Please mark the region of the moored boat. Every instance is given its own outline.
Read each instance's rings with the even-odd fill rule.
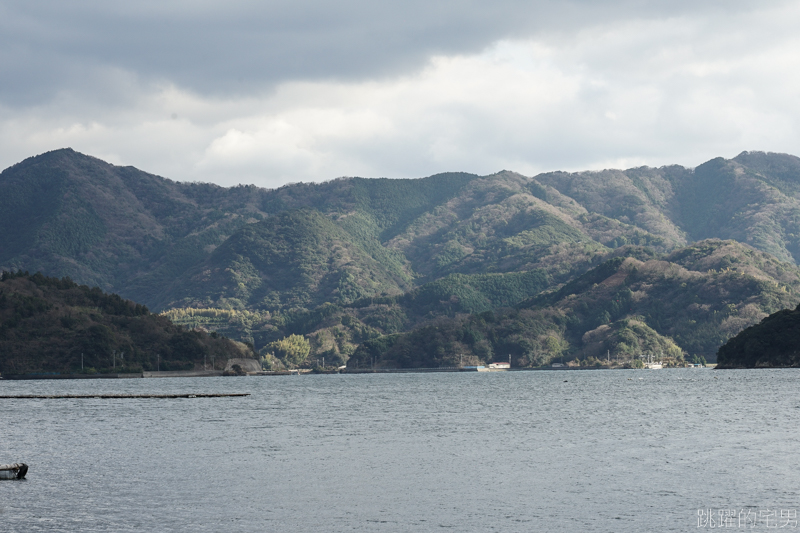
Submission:
[[[15,463],[11,464],[0,465],[0,480],[5,479],[23,479],[28,471],[28,466],[23,463]]]

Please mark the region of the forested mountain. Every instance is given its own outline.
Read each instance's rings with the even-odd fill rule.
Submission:
[[[304,222],[302,213],[292,217],[293,224],[283,224],[280,229],[297,233],[296,224],[309,223],[313,237],[339,242],[346,230],[349,249],[357,246],[359,259],[378,261],[386,272],[387,286],[381,286],[379,292],[398,292],[398,284],[408,285],[414,274],[409,271],[405,258],[380,243],[402,231],[414,219],[452,196],[475,176],[464,174],[443,174],[420,180],[390,180],[342,179],[322,184],[299,184],[270,191],[247,185],[227,189],[212,184],[178,183],[127,167],[117,167],[66,148],[30,158],[0,173],[0,236],[0,267],[10,271],[21,269],[63,276],[121,294],[158,310],[192,297],[177,287],[206,263],[238,272],[237,255],[234,244],[212,257],[215,249],[239,231],[238,240],[253,238],[251,224],[290,210],[300,210],[313,220]],[[235,300],[238,282],[229,285],[211,301],[226,298]],[[316,303],[287,294],[280,297],[291,305]],[[283,287],[279,281],[272,290],[282,293],[294,292],[295,286]],[[315,215],[321,213],[337,223],[333,226]],[[246,306],[246,302],[233,301],[233,305]],[[323,235],[331,230],[337,235]]]
[[[759,323],[747,328],[731,339],[719,349],[718,360],[718,368],[750,368],[795,367],[800,366],[800,347],[797,342],[800,337],[800,306],[794,309],[785,309],[777,312],[765,318]]]
[[[503,320],[475,329],[481,333],[466,345],[477,359],[508,351],[498,339],[511,337],[496,325],[511,320],[522,333],[517,356],[521,364],[537,364],[556,356],[584,357],[616,342],[637,350],[619,339],[634,330],[649,338],[655,335],[683,350],[711,353],[726,339],[783,305],[794,306],[800,299],[796,284],[800,245],[800,159],[790,155],[746,152],[730,160],[716,158],[694,169],[677,166],[572,173],[556,172],[527,177],[506,170],[486,177],[455,172],[412,180],[343,178],[320,184],[294,184],[271,190],[250,186],[224,188],[208,184],[175,182],[128,167],[117,167],[65,148],[28,159],[0,173],[0,268],[69,277],[140,302],[186,325],[212,329],[255,344],[258,349],[291,333],[307,336],[312,354],[344,360],[388,335],[398,347],[437,320],[454,326],[490,311]],[[604,272],[608,265],[640,272],[645,282],[625,274],[633,294],[667,298],[662,306],[641,303],[620,314],[607,307],[620,296],[589,285],[565,296],[589,272]],[[411,364],[407,360],[388,354],[386,364]],[[579,303],[610,316],[588,316]],[[449,358],[456,345],[441,348]]]
[[[509,309],[448,317],[444,314],[406,333],[374,338],[362,343],[352,356],[351,363],[363,365],[375,359],[385,366],[432,366],[457,364],[461,354],[484,360],[511,356],[515,366],[538,366],[556,360],[609,358],[627,360],[644,353],[676,357],[684,350],[691,354],[713,355],[718,346],[747,326],[780,309],[794,305],[800,297],[800,269],[733,241],[703,241],[662,258],[642,260],[631,257],[617,257],[601,264],[553,292],[538,295]]]
[[[254,357],[251,347],[213,334],[189,330],[171,323],[166,317],[150,313],[146,307],[121,298],[117,295],[104,293],[96,287],[80,286],[68,278],[52,278],[37,274],[3,272],[0,278],[0,374],[47,372],[67,373],[85,371],[90,373],[153,370],[189,370],[206,361],[224,366],[227,358]]]

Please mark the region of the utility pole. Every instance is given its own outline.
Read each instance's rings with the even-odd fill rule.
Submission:
[[[511,365],[511,354],[509,354],[509,368]]]
[[[325,368],[325,359],[323,355],[322,362],[322,367],[324,371]]]
[[[82,352],[81,357],[81,368],[83,371],[84,367],[84,355]]]

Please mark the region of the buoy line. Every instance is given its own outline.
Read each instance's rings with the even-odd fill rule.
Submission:
[[[172,394],[111,394],[99,393],[101,394],[65,395],[0,395],[0,399],[113,399],[146,398],[169,399],[178,398],[200,398],[223,397],[238,397],[249,396],[251,393],[216,393]]]

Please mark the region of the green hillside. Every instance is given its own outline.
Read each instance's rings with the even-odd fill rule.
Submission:
[[[175,288],[205,264],[222,264],[227,258],[213,252],[240,230],[280,213],[295,210],[322,213],[348,235],[315,218],[308,229],[338,232],[335,239],[347,241],[380,266],[377,294],[397,292],[398,283],[406,287],[414,275],[406,268],[406,257],[382,245],[381,239],[397,233],[418,215],[450,197],[476,176],[462,173],[443,174],[419,180],[388,180],[342,179],[320,184],[300,184],[269,190],[244,185],[227,189],[209,184],[178,183],[128,167],[117,167],[65,148],[30,158],[1,172],[0,185],[6,193],[0,202],[0,268],[36,271],[59,276],[67,275],[80,282],[97,285],[158,309],[175,302],[192,299],[195,295],[175,293]],[[303,296],[281,294],[279,301],[304,302]],[[222,292],[211,299],[216,301],[237,296]],[[246,230],[237,240],[248,241]]]
[[[383,335],[405,331],[436,317],[454,317],[461,314],[476,313],[509,306],[537,294],[550,283],[544,271],[530,271],[519,273],[472,275],[454,274],[400,295],[363,298],[350,303],[326,303],[312,310],[296,310],[277,313],[215,308],[176,308],[163,313],[173,321],[191,328],[201,328],[244,340],[260,348],[292,334],[306,335],[311,343],[310,357],[326,357],[328,361],[344,364],[360,343]]]
[[[708,238],[734,239],[786,261],[797,263],[800,258],[800,158],[791,155],[759,152],[744,152],[731,160],[716,158],[692,169],[676,166],[595,172],[567,173],[559,172],[536,176],[535,180],[552,187],[577,201],[591,212],[633,225],[660,237],[674,246]]]
[[[785,309],[772,314],[764,319],[759,323],[746,328],[719,348],[717,356],[718,368],[754,368],[777,367],[800,367],[800,306],[794,309]]]
[[[166,297],[183,298],[169,303],[171,307],[228,307],[236,309],[252,309],[275,310],[289,308],[312,308],[327,302],[346,304],[366,296],[401,293],[410,286],[410,278],[400,269],[386,268],[359,245],[358,241],[329,218],[314,210],[305,209],[281,213],[260,222],[248,225],[235,233],[217,248],[189,275],[177,282]]]
[[[614,360],[630,360],[647,352],[675,356],[683,351],[712,358],[718,346],[768,314],[800,302],[800,270],[766,254],[732,241],[703,241],[665,257],[643,261],[630,257],[617,257],[598,266],[553,292],[539,295],[521,303],[514,309],[505,309],[452,318],[438,318],[409,332],[378,337],[362,344],[347,365],[363,365],[375,359],[383,366],[437,366],[455,364],[462,355],[473,361],[487,362],[496,357],[506,359],[510,354],[516,366],[538,366],[556,360],[561,361],[607,357]]]
[[[127,167],[116,167],[70,150],[59,150],[29,159],[0,173],[0,186],[5,192],[0,201],[0,266],[8,271],[19,268],[59,276],[69,276],[80,282],[114,291],[151,306],[154,297],[190,267],[207,256],[209,251],[236,230],[260,215],[246,204],[229,211],[219,210],[220,196],[241,199],[242,191],[211,186],[180,184]],[[209,204],[199,203],[195,198],[200,188],[209,196]]]
[[[191,370],[206,360],[222,369],[228,358],[255,356],[251,348],[217,335],[187,330],[170,322],[167,318],[150,313],[146,307],[84,285],[77,285],[68,278],[56,279],[37,274],[3,272],[0,278],[0,374],[15,374],[45,372],[80,373],[82,362],[85,372],[129,372],[147,370]]]

